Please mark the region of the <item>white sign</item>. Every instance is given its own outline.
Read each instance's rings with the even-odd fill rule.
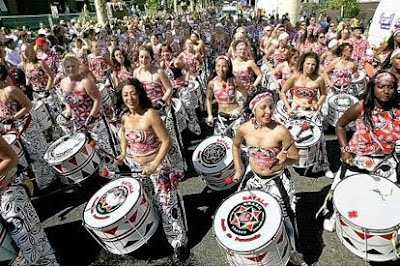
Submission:
[[[50,6],[51,10],[51,11],[53,18],[59,18],[58,10],[57,6],[53,5]]]
[[[400,28],[400,9],[399,0],[381,0],[377,8],[373,17],[372,23],[371,23],[368,35],[368,41],[374,46],[379,46],[381,43],[389,38],[395,28]]]

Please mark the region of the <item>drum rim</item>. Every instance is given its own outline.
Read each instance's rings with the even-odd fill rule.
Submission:
[[[119,180],[126,179],[132,179],[139,184],[139,189],[138,196],[139,198],[141,194],[145,194],[144,188],[138,180],[132,177],[128,176],[123,176],[121,177],[113,180],[104,185],[94,193],[90,199],[87,202],[82,212],[82,217],[83,224],[87,226],[91,229],[101,231],[105,229],[109,228],[113,226],[122,220],[127,214],[131,213],[133,208],[136,206],[138,198],[135,203],[132,203],[132,205],[128,211],[124,214],[120,216],[118,216],[118,219],[113,219],[113,221],[106,225],[102,225],[96,227],[87,223],[87,220],[85,220],[85,214],[89,212],[90,212],[91,208],[88,206],[91,205],[95,199],[97,204],[97,202],[96,197],[100,198],[102,196],[111,188],[105,190],[105,188],[105,187],[110,185],[112,183],[116,183],[117,181],[122,182]],[[151,198],[150,200],[147,196],[147,200],[152,207]],[[105,191],[102,195],[98,194],[96,194],[103,190]],[[109,218],[106,220],[101,220],[104,222],[111,220]]]
[[[221,242],[216,233],[214,225],[215,225],[215,220],[217,213],[226,200],[236,195],[241,193],[250,191],[253,192],[261,192],[267,194],[271,197],[272,201],[275,202],[280,212],[281,218],[280,217],[280,222],[277,228],[274,232],[272,236],[267,243],[263,244],[258,247],[251,250],[252,251],[257,251],[261,249],[262,248],[266,247],[273,241],[273,237],[275,237],[282,225],[284,231],[285,231],[284,220],[284,218],[282,214],[282,209],[278,201],[270,194],[262,190],[258,189],[251,189],[249,190],[244,190],[237,192],[234,193],[230,195],[221,202],[218,206],[212,218],[213,218],[212,226],[216,240],[224,249],[230,249],[228,250],[238,253],[236,254],[244,255],[245,251],[238,251],[234,249],[229,248]]]
[[[1,135],[9,145],[12,145],[18,141],[19,141],[19,139],[17,135],[13,133],[6,133],[8,134]],[[13,141],[9,143],[7,140],[8,136],[12,136],[15,138],[12,140]]]
[[[328,100],[328,106],[333,108],[335,112],[336,111],[342,111],[336,107],[340,107],[334,103],[334,100],[339,97],[341,96],[345,96],[355,101],[354,102],[353,104],[352,104],[346,109],[344,111],[346,110],[353,105],[359,102],[359,99],[353,95],[349,94],[333,94]],[[328,111],[329,112],[330,108]],[[333,105],[334,104],[336,105]]]
[[[46,162],[51,166],[62,164],[65,161],[70,159],[74,156],[87,144],[88,138],[84,133],[82,133],[76,132],[78,133],[67,134],[59,138],[50,145],[46,151],[43,157]],[[75,146],[75,149],[72,150],[74,153],[67,157],[59,158],[61,159],[55,160],[54,158],[50,158],[50,152],[52,151],[60,144],[65,140],[70,138],[70,137],[75,135],[76,136],[83,136],[85,137],[83,141],[81,146]]]
[[[336,189],[339,185],[340,184],[347,179],[352,177],[362,175],[366,175],[378,178],[389,182],[395,186],[400,190],[400,186],[393,182],[388,179],[381,177],[377,175],[370,174],[356,173],[357,174],[352,174],[347,176],[338,183],[335,188],[333,192],[332,198],[332,202],[334,207],[334,210],[339,214],[341,219],[343,219],[351,225],[353,226],[354,224],[355,228],[357,228],[362,230],[363,231],[368,230],[369,232],[380,233],[386,233],[391,229],[400,229],[400,221],[394,226],[392,226],[388,228],[382,229],[368,228],[364,226],[361,226],[349,220],[339,212],[335,199],[335,193]]]

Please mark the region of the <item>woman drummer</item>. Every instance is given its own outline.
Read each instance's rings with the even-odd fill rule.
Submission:
[[[180,134],[177,127],[175,115],[171,110],[170,100],[172,95],[173,89],[172,85],[165,72],[165,71],[158,66],[151,64],[154,60],[152,48],[148,46],[141,46],[139,50],[139,68],[135,69],[134,73],[134,77],[138,79],[143,85],[147,94],[151,101],[154,108],[164,115],[167,116],[162,116],[172,140],[172,149],[170,149],[168,156],[174,166],[184,172],[187,168],[186,162],[184,160],[182,155],[183,151],[183,147]]]
[[[365,98],[348,109],[341,117],[336,125],[336,133],[340,146],[342,166],[337,173],[331,187],[331,190],[327,197],[328,201],[332,196],[332,192],[341,179],[351,174],[365,172],[386,178],[394,182],[398,182],[396,166],[398,164],[394,156],[396,144],[400,138],[400,97],[397,91],[397,86],[398,80],[393,74],[386,70],[381,70],[369,81]],[[345,127],[354,121],[356,124],[356,130],[349,142],[347,140]],[[334,231],[334,223],[335,215],[324,221],[324,228],[329,231]],[[329,212],[325,209],[324,213]]]
[[[17,247],[20,249],[25,260],[24,264],[29,266],[54,265],[58,265],[55,254],[47,237],[40,223],[40,219],[23,186],[22,179],[15,174],[15,170],[19,160],[18,157],[10,145],[0,136],[0,212],[5,224],[6,229],[13,229],[9,232]]]
[[[116,47],[112,50],[111,55],[111,59],[113,63],[113,71],[112,75],[114,82],[114,83],[117,87],[119,83],[128,78],[133,78],[133,70],[131,62],[128,60],[126,52],[122,48],[118,47]]]
[[[151,178],[142,180],[144,186],[149,197],[153,197],[153,202],[162,219],[165,234],[174,251],[174,256],[181,261],[187,254],[187,238],[185,225],[183,217],[185,211],[180,209],[180,200],[178,188],[178,180],[182,177],[169,160],[167,154],[170,149],[172,142],[169,134],[158,112],[152,107],[152,103],[148,96],[142,84],[136,79],[129,78],[121,82],[117,89],[118,94],[117,109],[122,112],[120,137],[121,139],[121,153],[117,158],[116,163],[121,164],[124,160],[132,171],[141,171],[142,175]]]
[[[100,154],[107,165],[108,169],[113,172],[118,171],[118,169],[109,158],[117,154],[113,143],[110,130],[103,115],[102,102],[102,96],[95,83],[90,79],[82,75],[79,71],[79,62],[74,56],[68,55],[63,60],[64,73],[68,76],[62,80],[60,86],[65,103],[66,108],[65,117],[74,120],[75,131],[82,131],[90,134],[91,137],[97,142]]]
[[[322,76],[318,74],[319,66],[319,60],[318,55],[312,52],[308,52],[301,55],[298,64],[298,72],[292,75],[284,84],[280,93],[280,97],[284,104],[288,115],[297,118],[304,118],[304,117],[317,123],[318,126],[322,127],[322,119],[319,110],[326,97],[325,86],[325,82]],[[330,170],[327,156],[325,139],[321,130],[322,133],[320,147],[320,156],[321,164],[314,164],[313,172],[317,172],[321,170],[325,171],[325,175],[330,178],[333,178],[333,174]],[[289,103],[286,93],[290,90],[292,97],[292,102]]]
[[[2,134],[17,134],[21,142],[28,153],[29,157],[32,161],[36,184],[39,190],[43,190],[48,187],[56,178],[50,167],[45,163],[43,156],[48,148],[46,140],[38,124],[29,113],[32,107],[32,103],[18,87],[12,86],[8,86],[5,81],[7,76],[7,70],[4,66],[0,64],[0,120],[5,124],[2,130]]]
[[[285,221],[286,230],[288,231],[294,252],[296,250],[295,231],[296,227],[295,223],[295,212],[296,200],[294,192],[294,184],[287,166],[296,163],[299,158],[298,152],[295,146],[290,144],[294,142],[288,129],[284,126],[272,120],[272,116],[274,108],[274,104],[272,91],[261,90],[250,94],[246,102],[246,111],[250,112],[252,118],[238,127],[233,143],[233,154],[235,170],[234,181],[238,182],[242,179],[243,171],[241,168],[241,146],[245,141],[248,151],[249,165],[246,170],[244,177],[240,187],[246,190],[257,189],[263,190],[276,198],[280,203]],[[293,256],[298,255],[298,253],[293,253]]]
[[[226,56],[220,56],[216,58],[215,67],[208,80],[206,103],[207,111],[208,115],[207,122],[211,126],[214,119],[212,113],[212,98],[215,97],[218,103],[218,117],[214,129],[214,135],[226,134],[230,127],[234,132],[243,121],[242,111],[243,107],[238,104],[237,97],[237,92],[240,92],[246,100],[248,94],[247,91],[239,79],[238,79],[233,76],[232,65],[230,58]]]

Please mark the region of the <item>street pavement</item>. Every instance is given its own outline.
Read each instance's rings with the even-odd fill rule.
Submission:
[[[47,234],[61,265],[173,265],[170,256],[172,252],[164,236],[161,224],[149,242],[133,253],[121,256],[112,254],[104,250],[94,239],[82,225],[82,214],[85,204],[98,189],[108,181],[106,179],[95,176],[87,179],[82,188],[78,188],[75,192],[55,194],[51,196],[37,199],[33,201]],[[292,174],[295,184],[297,199],[297,213],[301,247],[306,261],[310,265],[370,265],[353,254],[340,243],[336,233],[330,233],[323,230],[322,225],[322,220],[315,220],[315,214],[321,205],[330,187],[332,180],[322,176],[313,178],[304,176],[291,169]],[[183,195],[188,220],[190,256],[182,265],[227,265],[224,254],[217,244],[212,227],[212,218],[221,202],[234,192],[236,186],[231,190],[216,192],[208,189],[191,165],[187,177],[180,185],[180,189]],[[332,128],[326,136],[329,160],[331,164],[332,171],[336,172],[339,166],[339,153],[338,144]],[[191,164],[191,153],[202,140],[187,141],[192,139],[190,135],[184,137],[189,147],[186,160]],[[400,261],[385,263],[383,265],[399,265]],[[209,129],[202,129],[206,131],[205,136],[209,135]]]

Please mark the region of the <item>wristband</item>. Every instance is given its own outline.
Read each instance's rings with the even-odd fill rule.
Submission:
[[[347,153],[345,152],[350,152],[350,150],[349,146],[342,146],[344,147],[340,147],[340,150],[342,154]]]

